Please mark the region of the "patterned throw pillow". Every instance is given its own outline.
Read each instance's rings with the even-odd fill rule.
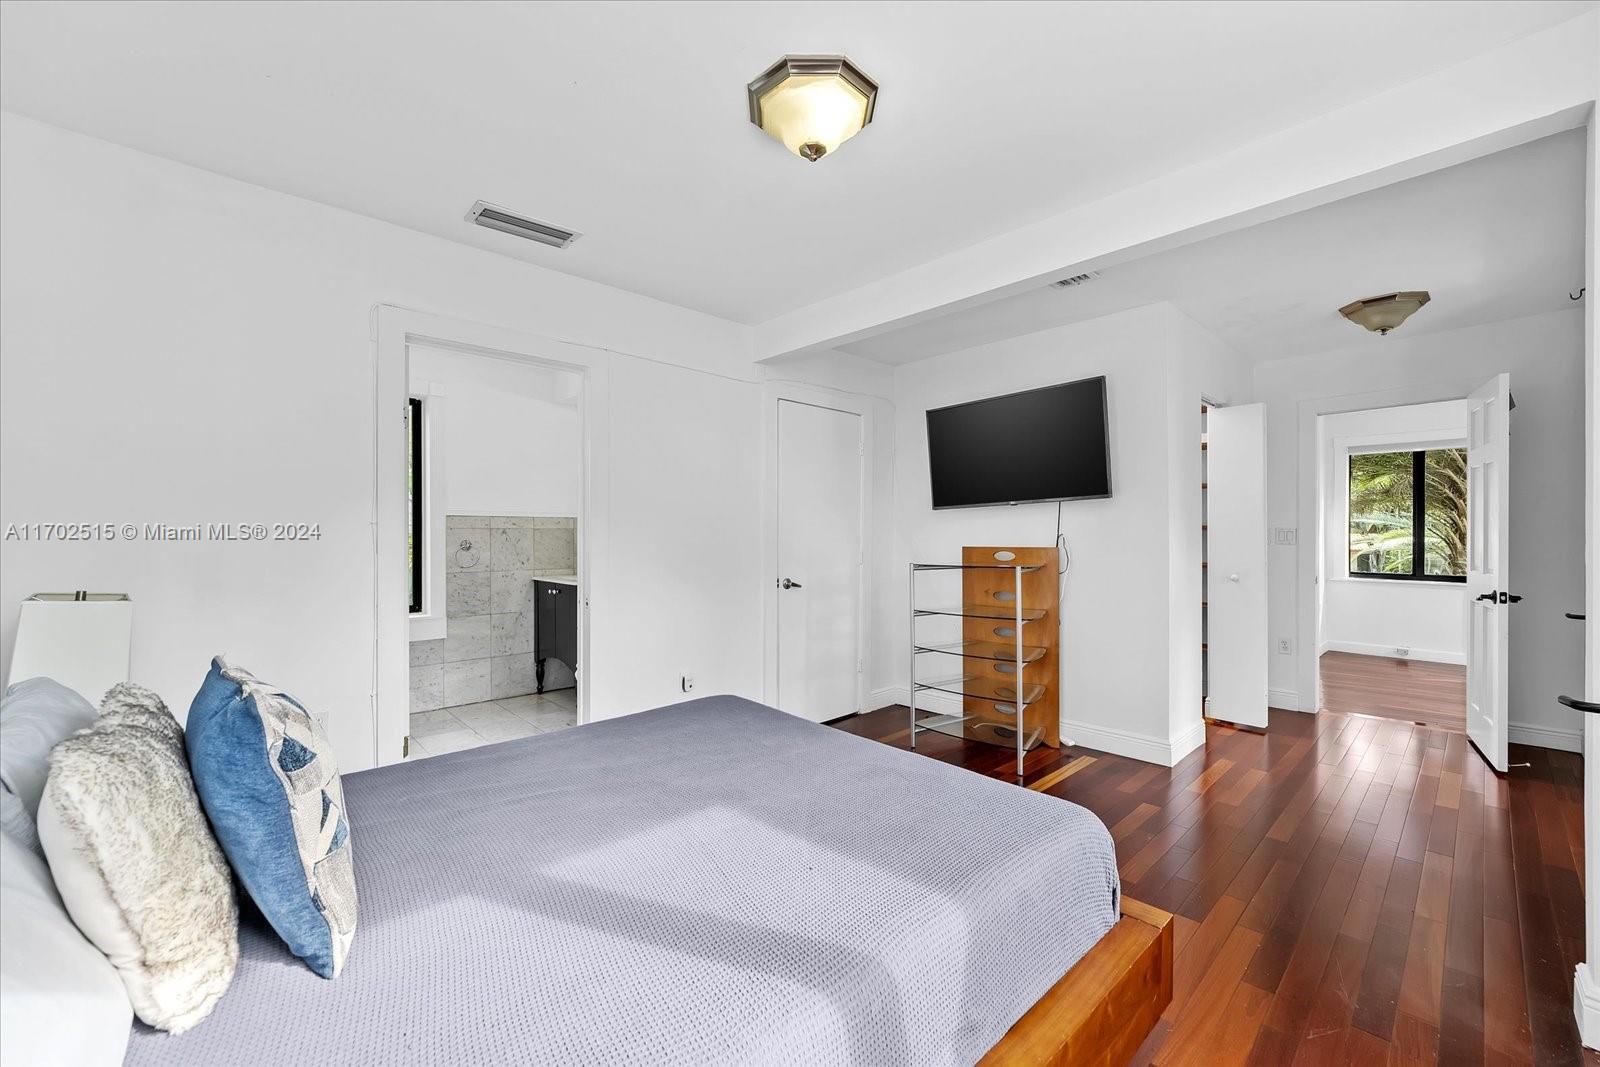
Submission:
[[[192,705],[186,726],[190,763],[200,798],[232,867],[253,900],[292,952],[324,978],[333,978],[342,969],[356,929],[357,898],[348,827],[340,779],[331,746],[315,719],[293,697],[216,658]]]

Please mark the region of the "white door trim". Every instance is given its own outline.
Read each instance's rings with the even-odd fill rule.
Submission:
[[[607,504],[609,354],[603,350],[489,325],[380,304],[372,313],[375,418],[372,514],[374,603],[374,637],[371,709],[373,762],[376,767],[399,761],[409,724],[409,605],[403,594],[406,559],[405,449],[403,412],[409,391],[408,346],[415,344],[553,367],[582,375],[583,388],[579,406],[582,442],[582,511],[577,539],[580,612],[577,722],[589,722],[593,684],[590,606],[605,595]]]
[[[1585,553],[1586,559],[1584,645],[1585,653],[1584,700],[1600,700],[1600,591],[1600,316],[1596,310],[1596,284],[1600,279],[1600,102],[1588,120],[1586,214],[1586,283],[1588,290],[1584,311],[1585,381],[1586,406]],[[1574,1007],[1584,1045],[1600,1049],[1600,774],[1584,774],[1585,901],[1585,961],[1577,965]],[[1580,715],[1586,764],[1600,754],[1600,715]]]
[[[860,480],[861,561],[857,605],[857,657],[862,669],[857,672],[856,705],[858,710],[866,710],[868,629],[867,614],[871,588],[866,560],[872,549],[873,521],[871,479],[876,467],[878,429],[871,400],[865,396],[845,395],[828,389],[789,383],[766,382],[762,403],[763,478],[762,483],[762,557],[764,654],[763,659],[763,700],[770,705],[777,701],[778,649],[778,591],[776,587],[779,525],[778,504],[779,449],[778,444],[778,405],[780,401],[806,404],[856,415],[861,419]]]

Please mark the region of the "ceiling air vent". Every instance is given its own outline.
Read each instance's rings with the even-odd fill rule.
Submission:
[[[580,235],[553,225],[517,215],[483,201],[477,201],[466,219],[475,224],[558,248],[565,248]]]
[[[1085,284],[1100,277],[1100,273],[1096,271],[1091,271],[1055,281],[1051,283],[1053,288],[1068,288]]]

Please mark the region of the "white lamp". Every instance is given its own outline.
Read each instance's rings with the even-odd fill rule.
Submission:
[[[36,677],[48,677],[76,691],[97,708],[109,687],[128,680],[131,663],[131,599],[123,593],[37,593],[21,604],[14,648],[6,684]]]

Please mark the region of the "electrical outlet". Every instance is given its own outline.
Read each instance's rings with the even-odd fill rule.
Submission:
[[[1293,648],[1291,640],[1286,638],[1279,639],[1277,649],[1279,654],[1283,654],[1287,655],[1292,654]]]
[[[684,693],[688,693],[693,691],[695,686],[695,680],[693,676],[686,673],[681,676],[681,688]]]

